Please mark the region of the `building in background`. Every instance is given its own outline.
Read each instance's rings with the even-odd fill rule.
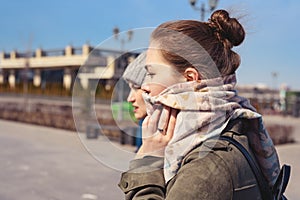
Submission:
[[[92,79],[96,80],[99,84],[98,95],[104,98],[109,98],[111,94],[114,85],[118,81],[127,65],[130,60],[138,55],[138,53],[126,53],[119,51],[104,49],[98,49],[86,44],[81,47],[77,48],[71,46],[67,46],[62,49],[55,49],[49,50],[37,49],[33,52],[23,52],[13,51],[9,53],[5,52],[0,52],[0,91],[8,93],[25,93],[41,95],[53,95],[60,96],[71,95],[71,91],[76,77],[80,69],[80,77],[83,87],[87,87],[87,82]]]

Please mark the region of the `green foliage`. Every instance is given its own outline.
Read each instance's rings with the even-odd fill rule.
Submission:
[[[134,109],[131,103],[127,102],[124,102],[120,103],[113,103],[112,105],[112,109],[113,117],[117,122],[118,120],[120,110],[122,113],[122,120],[127,121],[136,121],[135,117],[134,116],[133,109]],[[122,108],[122,110],[120,109]],[[121,105],[121,108],[120,107]]]

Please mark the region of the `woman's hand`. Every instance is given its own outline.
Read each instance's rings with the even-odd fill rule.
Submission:
[[[174,109],[167,107],[162,108],[164,109],[156,109],[151,116],[148,116],[144,119],[142,127],[142,133],[143,141],[142,145],[137,153],[137,159],[147,155],[163,157],[165,148],[173,136],[175,126],[176,118],[178,111]]]

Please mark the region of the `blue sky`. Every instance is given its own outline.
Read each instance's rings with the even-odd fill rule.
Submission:
[[[0,0],[0,50],[8,52],[15,49],[23,52],[29,48],[34,49],[41,47],[45,49],[63,48],[70,44],[79,47],[87,42],[95,46],[112,36],[112,29],[117,25],[121,31],[135,28],[154,27],[165,21],[180,19],[200,19],[200,12],[192,9],[188,0],[121,0],[117,1],[109,0],[53,0],[49,1],[33,0],[12,0],[6,1]],[[295,90],[300,90],[300,63],[297,59],[300,55],[300,28],[298,20],[300,16],[300,0],[274,0],[270,1],[252,0],[219,0],[218,8],[223,8],[231,11],[234,16],[243,16],[241,20],[245,27],[247,34],[245,42],[235,50],[242,56],[242,63],[237,72],[239,84],[266,84],[273,87],[285,83]],[[272,77],[272,72],[279,73],[276,82]],[[198,1],[197,6],[202,2],[208,4],[206,0]]]

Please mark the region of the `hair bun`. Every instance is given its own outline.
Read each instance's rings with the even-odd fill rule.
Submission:
[[[218,10],[214,12],[213,12],[211,16],[209,24],[217,33],[217,35],[221,41],[226,40],[230,43],[229,46],[231,49],[233,46],[237,46],[240,45],[243,41],[245,37],[245,33],[244,29],[241,24],[240,24],[236,18],[230,18],[228,12],[224,10]]]

